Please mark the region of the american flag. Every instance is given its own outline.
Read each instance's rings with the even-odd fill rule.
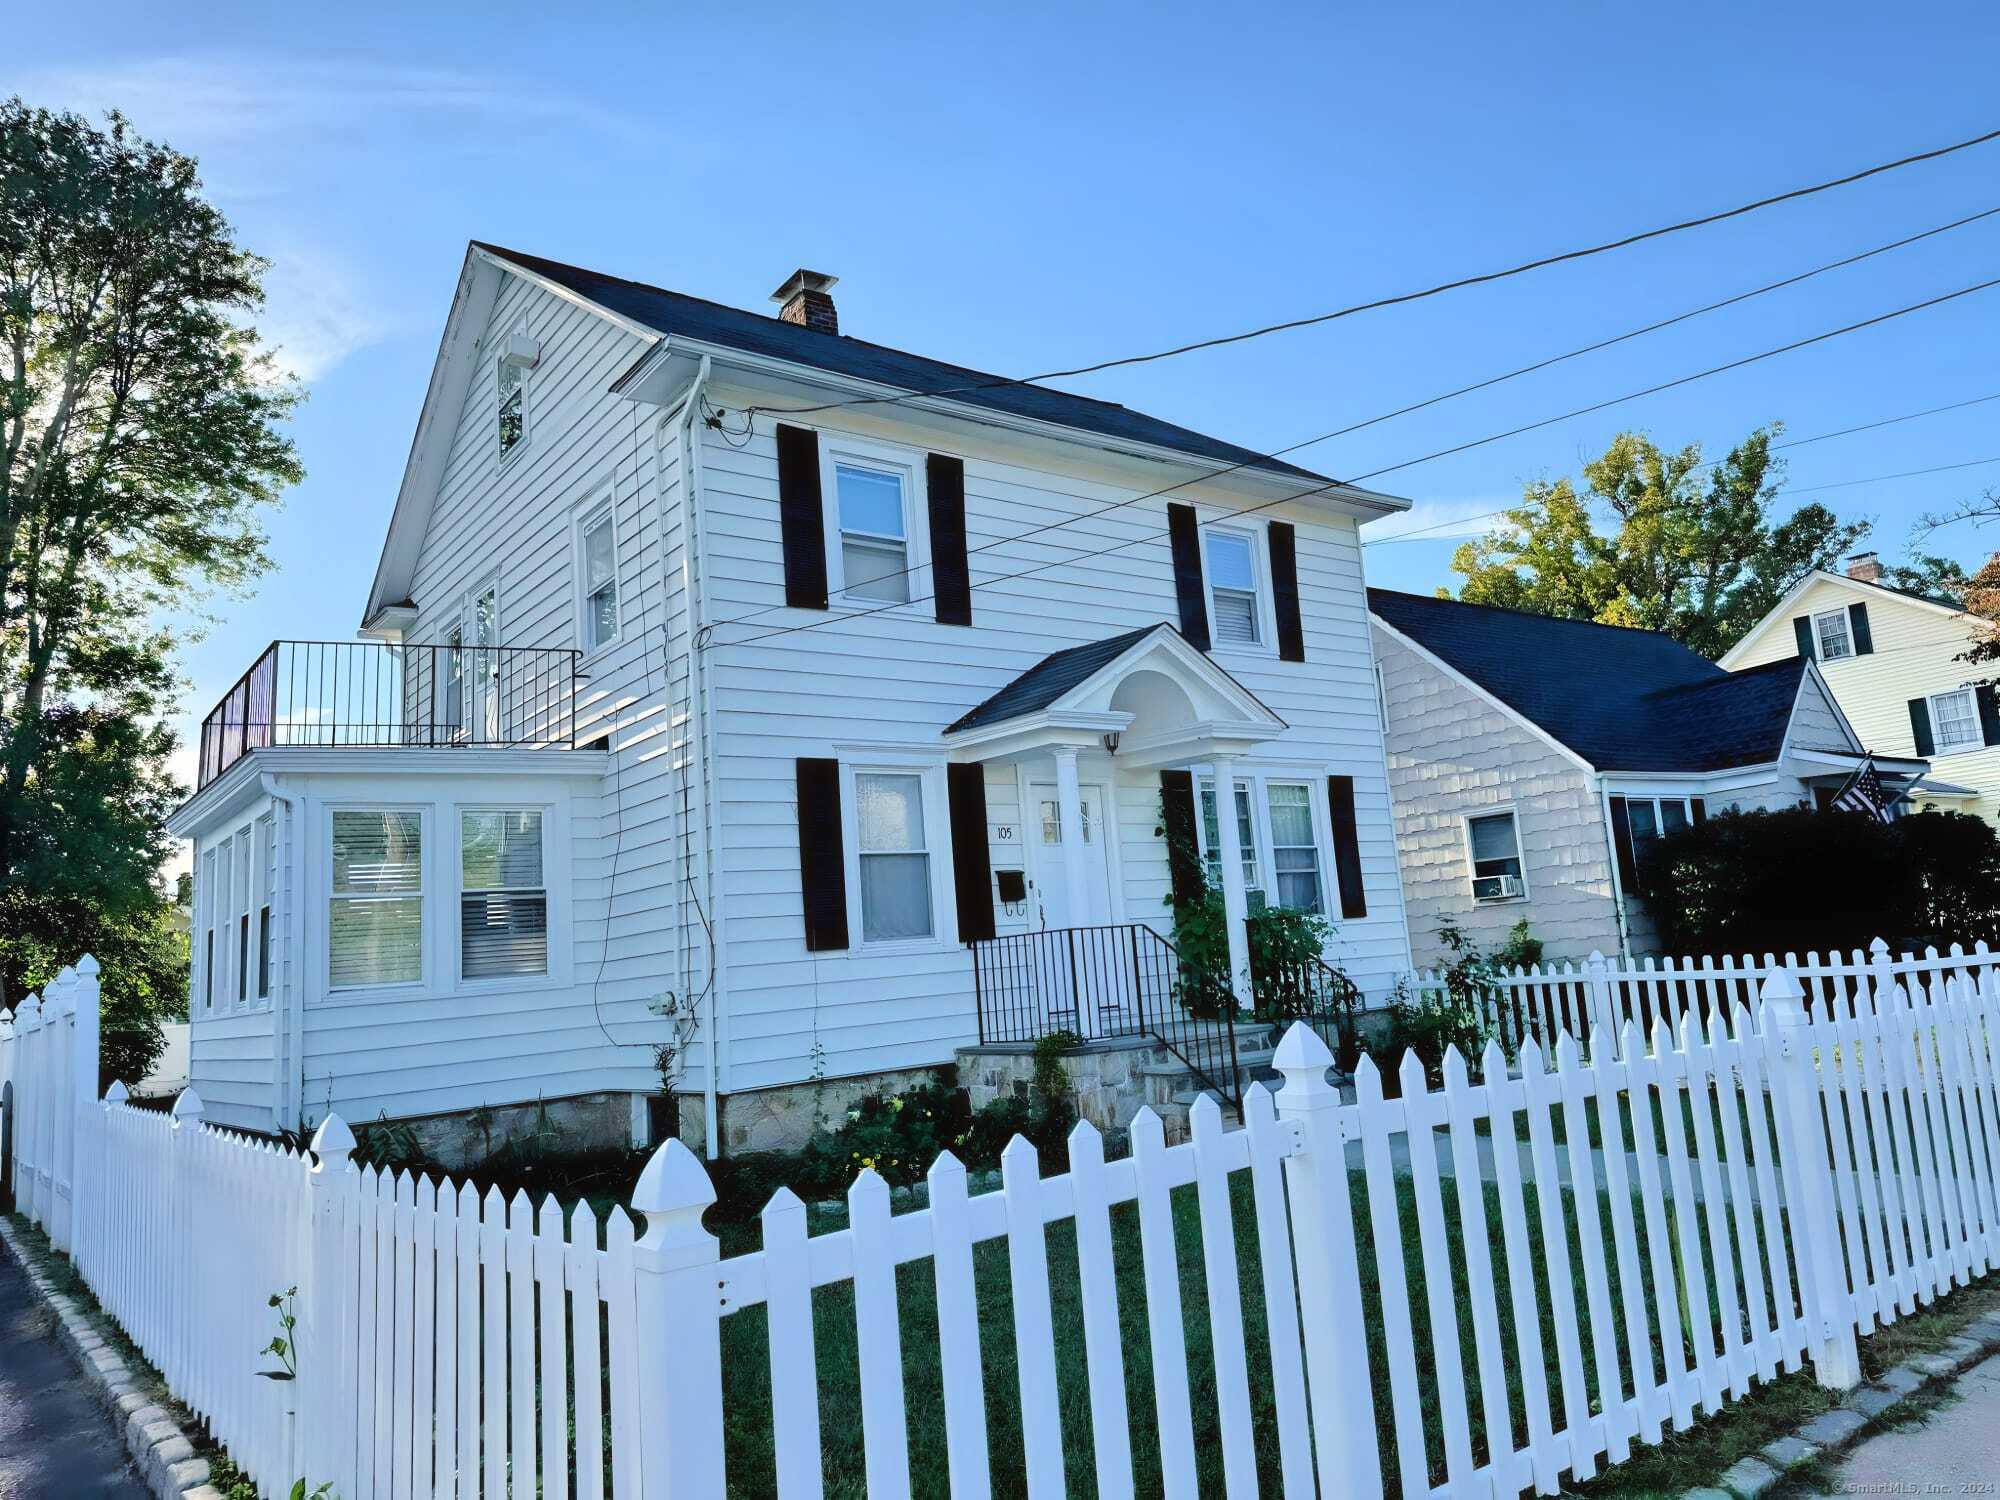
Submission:
[[[1892,821],[1891,809],[1894,800],[1886,790],[1876,772],[1873,760],[1870,756],[1846,781],[1830,802],[1832,808],[1866,814],[1886,823]]]

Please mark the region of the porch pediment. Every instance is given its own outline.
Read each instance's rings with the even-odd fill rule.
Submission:
[[[1286,723],[1234,677],[1186,641],[1173,626],[1165,623],[1054,653],[1032,667],[945,729],[945,745],[968,758],[1000,759],[1066,745],[1087,749],[1116,742],[1121,763],[1168,766],[1217,754],[1235,754],[1283,732]]]

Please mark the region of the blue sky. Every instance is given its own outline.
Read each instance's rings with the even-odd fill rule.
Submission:
[[[1337,307],[1709,211],[1993,128],[2000,15],[1993,7],[1854,4],[1641,7],[745,6],[340,6],[32,6],[11,17],[1,88],[51,106],[125,109],[141,131],[199,155],[209,191],[273,268],[267,328],[312,388],[294,431],[309,476],[269,524],[277,566],[248,598],[211,601],[217,624],[186,656],[197,717],[272,636],[347,639],[357,624],[466,239],[479,237],[753,308],[798,264],[834,272],[846,332],[1011,375],[1079,364]],[[1083,381],[1077,387],[1266,450],[2000,203],[2000,144],[1730,223],[1490,287]],[[1417,501],[1409,526],[1437,526],[1510,502],[1526,479],[1570,473],[1624,426],[1717,447],[1773,419],[1799,437],[2000,391],[2000,288],[1879,329],[1373,481]],[[1959,288],[2000,272],[2000,216],[1794,288],[1296,455],[1315,469],[1356,475]],[[2000,455],[2000,403],[1796,449],[1787,491]],[[1824,493],[1841,513],[1874,518],[1879,550],[1900,557],[1915,516],[2000,485],[1998,465]],[[1446,535],[1368,548],[1371,581],[1424,591],[1450,580]],[[1960,526],[1933,545],[1970,563],[2000,541]]]

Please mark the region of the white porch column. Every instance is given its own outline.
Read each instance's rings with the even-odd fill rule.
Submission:
[[[1056,785],[1065,882],[1071,927],[1082,925],[1077,914],[1086,909],[1088,876],[1084,850],[1083,823],[1078,770],[1078,749],[1072,746],[1058,746],[1053,749],[1056,771]]]
[[[1234,758],[1219,755],[1212,758],[1218,827],[1217,853],[1221,870],[1231,987],[1241,1009],[1248,1010],[1254,1006],[1254,993],[1251,981],[1247,929],[1247,901],[1243,877],[1243,861],[1234,794]]]

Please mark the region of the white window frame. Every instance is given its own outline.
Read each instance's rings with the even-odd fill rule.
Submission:
[[[1976,691],[1971,687],[1960,687],[1926,695],[1926,707],[1930,718],[1934,751],[1936,755],[1958,754],[1984,748],[1984,734],[1980,719]],[[1942,719],[1938,707],[1940,701],[1960,698],[1966,705],[1971,727],[1971,737],[1946,743],[1942,735]]]
[[[249,988],[252,1006],[268,1005],[272,997],[272,955],[274,907],[273,899],[276,827],[274,814],[266,813],[253,823],[253,847],[255,858],[250,915],[251,922],[250,939],[253,973]]]
[[[952,894],[951,845],[943,763],[933,758],[879,753],[857,760],[840,759],[843,848],[851,952],[871,954],[927,953],[957,947],[956,906]],[[857,777],[870,774],[916,775],[921,782],[932,918],[932,934],[923,938],[870,941],[866,938],[862,896]]]
[[[1833,609],[1816,611],[1811,617],[1815,658],[1823,663],[1854,658],[1856,654],[1850,617],[1846,608],[1842,606]],[[1829,654],[1820,624],[1825,620],[1837,620],[1841,650],[1836,654]]]
[[[1266,909],[1276,907],[1277,877],[1269,804],[1269,788],[1273,783],[1305,787],[1313,826],[1322,916],[1337,924],[1341,919],[1341,895],[1325,787],[1326,770],[1292,765],[1246,767],[1239,764],[1234,773],[1235,784],[1249,788],[1258,881],[1254,887],[1264,898]],[[1205,822],[1201,812],[1202,790],[1215,784],[1212,767],[1194,767],[1195,826],[1197,851],[1206,873],[1210,862]]]
[[[556,809],[546,803],[516,800],[500,802],[472,802],[452,804],[448,810],[454,837],[450,854],[453,870],[451,911],[440,918],[449,935],[456,990],[481,993],[519,989],[547,989],[557,982],[558,952],[558,901],[554,886]],[[461,911],[464,896],[478,890],[527,891],[528,887],[468,888],[464,883],[463,854],[463,823],[466,815],[482,813],[536,813],[540,816],[542,885],[538,888],[543,897],[545,916],[545,969],[538,974],[465,977]]]
[[[577,508],[572,530],[574,590],[576,605],[577,640],[585,662],[591,661],[616,645],[624,638],[624,595],[622,571],[622,542],[614,497],[608,492],[593,495]],[[588,590],[587,537],[601,524],[610,526],[612,558],[613,622],[612,633],[602,640],[592,640],[593,618]]]
[[[1631,825],[1631,814],[1633,807],[1641,805],[1650,806],[1653,812],[1654,828],[1651,837],[1656,840],[1668,835],[1664,825],[1664,806],[1677,803],[1681,808],[1685,827],[1694,823],[1693,802],[1706,799],[1698,793],[1631,793],[1618,791],[1614,788],[1610,794],[1622,797],[1626,804],[1627,824],[1635,865],[1640,864],[1644,859],[1639,834]]]
[[[216,844],[202,851],[196,891],[197,925],[203,936],[199,945],[197,962],[200,969],[200,988],[198,992],[198,1009],[203,1015],[213,1012],[216,989],[216,964],[215,915],[217,908],[216,885],[219,867]]]
[[[251,943],[251,923],[256,885],[255,844],[252,825],[246,824],[238,827],[232,836],[233,852],[230,929],[232,968],[231,1008],[244,1009],[254,1002],[251,981],[252,948]]]
[[[1462,840],[1468,878],[1468,888],[1475,906],[1481,907],[1502,905],[1530,900],[1533,892],[1528,877],[1520,814],[1517,804],[1510,803],[1467,810],[1461,817]],[[1482,897],[1476,894],[1478,881],[1483,878],[1477,875],[1471,828],[1472,821],[1502,816],[1509,817],[1514,836],[1516,863],[1521,867],[1518,877],[1522,889],[1519,895]]]
[[[498,352],[493,355],[493,366],[495,373],[495,422],[497,462],[504,467],[513,462],[530,444],[532,428],[530,420],[531,398],[530,389],[534,366],[508,365],[507,337],[498,340]],[[504,398],[501,388],[503,372],[510,368],[517,371],[520,402],[520,434],[511,446],[502,445],[500,435],[501,410]],[[527,330],[524,323],[516,332],[525,334]]]
[[[1204,524],[1198,527],[1201,556],[1205,606],[1212,651],[1251,656],[1275,656],[1275,616],[1271,597],[1270,574],[1265,547],[1266,528],[1253,524]],[[1209,564],[1208,542],[1218,536],[1239,539],[1246,543],[1252,577],[1253,617],[1258,639],[1253,642],[1223,642],[1217,634],[1214,571]]]
[[[462,671],[460,685],[463,701],[458,729],[459,737],[479,745],[498,742],[502,706],[499,695],[498,652],[503,646],[502,610],[503,600],[499,570],[495,568],[475,581],[460,598],[461,651],[468,670]],[[482,642],[477,639],[477,600],[490,592],[492,599],[492,639]],[[477,689],[475,671],[481,664],[480,651],[490,653],[485,659],[490,686]]]
[[[847,435],[819,432],[824,546],[830,608],[860,610],[925,610],[930,587],[926,467],[921,454],[907,448],[855,439]],[[837,469],[841,464],[895,474],[901,482],[909,602],[848,595],[840,524]]]
[[[321,849],[317,859],[321,933],[319,972],[321,994],[330,1001],[365,1000],[374,997],[415,992],[429,988],[436,970],[438,939],[433,894],[439,887],[436,807],[431,803],[355,799],[324,803],[321,815]],[[331,910],[333,901],[351,898],[333,890],[333,840],[334,814],[342,812],[415,813],[419,820],[419,889],[398,894],[418,899],[420,955],[417,978],[362,985],[334,985],[332,978],[332,939]]]

